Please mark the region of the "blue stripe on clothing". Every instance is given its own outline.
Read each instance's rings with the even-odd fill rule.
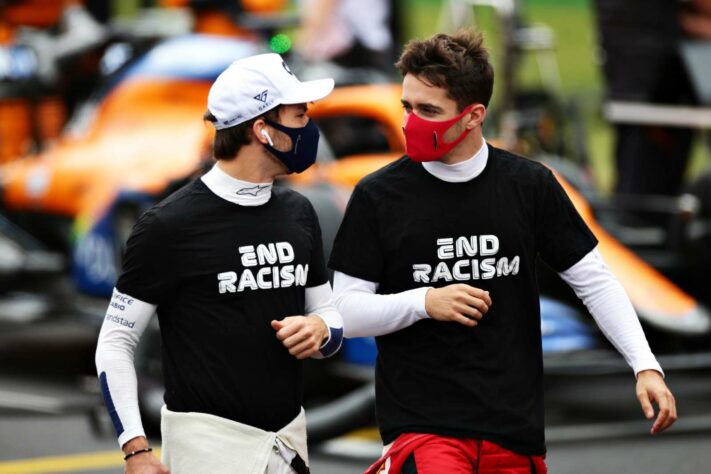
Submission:
[[[106,373],[102,371],[99,377],[100,385],[104,401],[109,413],[111,419],[118,436],[120,436],[124,431],[123,426],[116,410],[111,396],[107,381]]]
[[[339,349],[341,345],[343,337],[343,327],[339,328],[329,327],[330,337],[328,342],[320,349],[320,353],[325,357],[329,357],[336,353]]]

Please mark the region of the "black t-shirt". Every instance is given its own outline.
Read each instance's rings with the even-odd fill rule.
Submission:
[[[305,314],[305,287],[314,287],[327,282],[319,223],[313,208],[307,199],[295,192],[284,188],[273,188],[270,200],[264,205],[248,207],[226,201],[216,195],[200,180],[196,180],[145,213],[136,225],[128,241],[123,263],[124,269],[117,283],[117,290],[156,305],[161,331],[166,406],[172,411],[208,413],[271,431],[277,431],[291,421],[300,411],[303,385],[301,365],[277,339],[269,322],[289,316]]]
[[[405,157],[364,178],[354,190],[331,254],[330,267],[345,274],[379,283],[378,294],[390,294],[424,286],[441,287],[460,282],[490,291],[492,306],[477,327],[471,328],[455,323],[424,319],[400,331],[376,338],[379,352],[376,369],[377,415],[384,443],[388,443],[404,432],[422,432],[449,436],[487,439],[524,454],[545,453],[542,389],[542,359],[539,300],[535,264],[537,254],[557,271],[566,270],[594,248],[597,242],[550,171],[542,165],[490,146],[487,166],[479,176],[466,183],[449,183],[432,176],[420,165]]]

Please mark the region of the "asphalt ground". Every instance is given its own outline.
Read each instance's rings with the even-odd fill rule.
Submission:
[[[694,474],[711,472],[711,370],[697,370],[667,374],[668,383],[677,395],[680,419],[669,432],[654,437],[648,434],[651,423],[643,419],[634,397],[634,385],[631,375],[547,378],[548,462],[550,472],[564,474],[595,473]],[[86,394],[75,381],[68,384],[65,378],[46,380],[28,380],[16,375],[0,376],[0,438],[0,474],[21,473],[122,473],[122,462],[110,425],[100,409],[93,409]],[[342,474],[362,472],[378,454],[379,446],[375,429],[365,429],[311,449],[311,465],[313,473]]]

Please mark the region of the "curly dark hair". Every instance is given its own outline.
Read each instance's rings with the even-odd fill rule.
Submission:
[[[446,89],[448,97],[455,101],[460,111],[474,103],[480,103],[487,107],[493,92],[494,71],[489,59],[489,52],[483,45],[483,34],[465,30],[452,35],[438,34],[424,40],[413,40],[407,43],[396,65],[402,75],[411,74],[434,86]]]

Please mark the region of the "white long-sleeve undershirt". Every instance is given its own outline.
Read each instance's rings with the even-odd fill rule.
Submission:
[[[139,410],[137,391],[137,379],[134,364],[134,353],[140,339],[156,310],[156,306],[139,300],[120,292],[115,287],[98,339],[95,361],[105,403],[117,432],[119,446],[123,446],[128,441],[139,436],[145,436]]]
[[[336,271],[334,275],[334,299],[336,306],[344,318],[344,336],[349,338],[385,335],[407,327],[422,319],[429,317],[425,309],[425,296],[430,287],[423,287],[394,294],[382,295],[376,294],[378,284],[364,280]]]
[[[655,370],[663,375],[663,370],[652,353],[632,304],[623,287],[609,269],[602,258],[596,247],[581,260],[566,271],[559,273],[560,277],[570,286],[585,305],[604,335],[625,359],[636,374],[644,370]]]
[[[156,306],[139,300],[114,289],[111,301],[101,328],[96,349],[95,360],[104,399],[117,432],[119,446],[136,437],[145,435],[139,410],[136,373],[134,363],[135,350],[141,337],[157,308]],[[329,337],[322,345],[320,351],[313,358],[329,357],[337,352],[342,343],[343,321],[331,298],[331,287],[328,282],[321,285],[305,289],[305,314],[316,314],[324,321],[329,330]]]
[[[603,333],[637,374],[644,370],[655,370],[663,374],[662,370],[651,351],[633,307],[624,289],[605,264],[596,248],[570,268],[558,274],[573,289],[586,306]],[[379,284],[364,280],[339,272],[334,273],[334,297],[337,307],[344,319],[346,337],[380,336],[403,329],[422,319],[429,317],[425,309],[425,296],[430,287],[425,287],[394,294],[384,295],[375,294]],[[492,298],[495,302],[496,295],[492,293]]]

